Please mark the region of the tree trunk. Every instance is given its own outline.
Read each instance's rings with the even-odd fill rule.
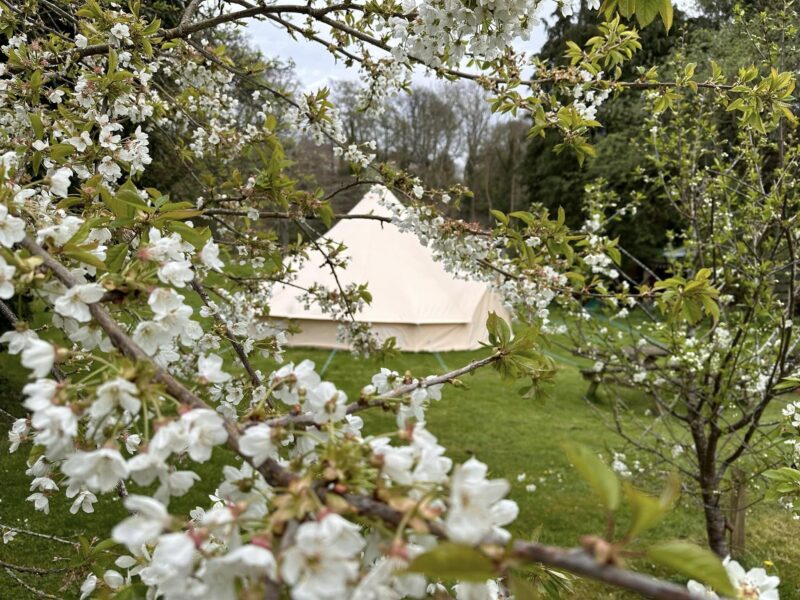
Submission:
[[[713,482],[715,484],[707,486],[703,484],[702,496],[704,507],[704,512],[709,548],[722,558],[728,556],[729,550],[726,534],[726,523],[724,513],[720,505],[720,495],[717,489],[718,486]]]
[[[731,525],[730,548],[731,556],[738,560],[743,559],[745,554],[745,543],[746,539],[745,528],[745,521],[747,500],[746,473],[740,469],[733,470],[733,488],[731,492],[730,511],[730,516],[729,521]]]

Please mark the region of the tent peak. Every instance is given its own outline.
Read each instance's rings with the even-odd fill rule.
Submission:
[[[386,187],[382,185],[374,185],[350,211],[349,214],[371,214],[383,217],[393,217],[393,209],[400,208],[404,206],[392,192]]]

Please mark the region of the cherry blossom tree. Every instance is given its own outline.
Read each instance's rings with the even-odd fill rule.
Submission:
[[[794,117],[790,110],[794,81],[788,73],[779,73],[777,67],[797,61],[792,44],[779,45],[786,28],[797,22],[797,12],[788,5],[773,16],[755,15],[764,30],[751,33],[757,48],[762,48],[763,92],[784,103],[781,110],[768,119],[746,110],[735,124],[728,123],[725,114],[745,107],[750,101],[721,102],[715,91],[650,93],[651,111],[643,146],[651,163],[653,176],[646,181],[683,225],[671,234],[666,274],[654,272],[641,262],[651,281],[638,287],[618,266],[625,241],[613,242],[603,233],[606,225],[636,212],[642,198],[622,199],[598,186],[591,187],[585,227],[591,270],[585,285],[600,291],[606,318],[591,318],[583,305],[572,304],[572,318],[565,320],[580,354],[594,360],[594,378],[604,380],[613,411],[602,416],[630,448],[647,454],[659,464],[679,470],[696,490],[705,518],[709,544],[722,558],[730,552],[727,533],[731,526],[728,515],[739,510],[729,502],[731,489],[760,481],[760,474],[796,461],[785,438],[786,423],[770,414],[777,400],[796,388],[798,357],[793,321],[797,310],[796,248],[798,231],[793,216],[797,213]],[[655,418],[644,417],[620,394],[620,386],[634,387],[649,398]],[[746,31],[754,27],[753,16],[742,13],[733,27]],[[741,79],[758,78],[759,66],[740,69]],[[699,65],[688,62],[678,70],[688,77]],[[709,75],[722,82],[721,68],[712,62]]]
[[[571,268],[594,264],[575,234],[545,215],[498,214],[499,226],[490,232],[440,216],[440,208],[464,191],[459,187],[432,190],[416,177],[375,161],[371,145],[350,142],[326,89],[300,95],[274,86],[254,65],[243,69],[215,39],[248,19],[264,19],[292,35],[303,35],[361,71],[364,107],[379,110],[383,99],[403,88],[415,66],[487,88],[496,111],[531,114],[534,135],[555,129],[579,161],[593,152],[587,139],[598,105],[612,94],[634,89],[705,88],[723,94],[746,119],[769,118],[783,108],[784,96],[763,92],[779,75],[661,82],[652,70],[635,81],[620,81],[618,67],[639,49],[637,28],[659,18],[669,28],[673,10],[667,0],[589,2],[599,15],[598,35],[583,46],[569,45],[570,67],[553,67],[512,50],[514,41],[531,34],[538,1],[334,3],[186,2],[175,23],[163,25],[153,8],[140,2],[26,0],[0,3],[4,58],[0,71],[0,287],[3,316],[16,326],[1,339],[31,373],[22,404],[31,416],[15,423],[10,434],[14,448],[29,451],[30,502],[46,513],[51,502],[71,502],[73,511],[91,512],[98,494],[118,494],[131,514],[86,553],[80,597],[206,597],[379,598],[453,594],[459,597],[529,597],[536,592],[516,568],[530,565],[542,579],[558,568],[660,598],[690,598],[689,589],[623,568],[623,557],[634,551],[730,596],[752,580],[703,549],[679,541],[632,549],[638,535],[669,512],[677,489],[671,481],[660,500],[633,490],[626,496],[636,515],[624,537],[587,537],[580,549],[564,549],[512,538],[505,528],[518,516],[506,481],[493,479],[479,457],[455,466],[425,423],[425,406],[452,392],[443,388],[469,372],[492,366],[505,377],[530,380],[529,395],[553,372],[538,346],[552,328],[547,307],[556,299],[572,296]],[[309,245],[321,252],[334,275],[347,264],[345,252],[309,226],[311,217],[329,224],[336,216],[329,202],[340,190],[301,191],[289,175],[282,141],[293,134],[332,144],[351,165],[353,183],[377,182],[398,191],[406,202],[387,219],[422,239],[456,276],[491,282],[525,326],[516,332],[495,315],[488,315],[489,343],[485,357],[443,375],[377,373],[355,399],[323,380],[309,360],[262,372],[259,358],[281,362],[287,331],[268,317],[272,282],[293,283],[291,266]],[[370,296],[365,285],[297,290],[342,321],[342,336],[360,353],[388,352],[392,340],[377,340],[356,314]],[[195,179],[202,194],[175,198],[139,183],[152,161],[149,141],[156,130]],[[187,516],[170,513],[170,499],[187,493],[198,478],[193,465],[207,462],[221,446],[238,459],[222,471],[214,503]],[[612,514],[621,507],[621,484],[611,470],[587,449],[571,445],[569,455]],[[359,413],[374,407],[396,412],[396,430],[381,436],[365,434]],[[304,232],[306,243],[278,246],[263,219],[288,219]],[[243,91],[262,104],[252,122],[241,122]],[[4,565],[21,573],[43,573],[35,567]]]

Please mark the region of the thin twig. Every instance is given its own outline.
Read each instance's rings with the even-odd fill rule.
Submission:
[[[391,217],[371,214],[362,214],[336,213],[331,217],[335,220],[350,220],[355,219],[380,221],[386,223],[392,223]],[[294,220],[300,218],[321,218],[313,216],[298,214],[289,212],[267,211],[258,211],[259,218],[270,219],[281,219]],[[203,215],[216,216],[248,216],[249,212],[244,210],[228,209],[208,209],[203,211]]]
[[[13,570],[18,572],[35,574],[38,575],[46,575],[58,573],[66,571],[70,567],[65,567],[50,569],[45,569],[23,565],[17,565],[0,560],[0,567]]]
[[[262,383],[260,378],[252,366],[243,348],[236,338],[225,320],[219,315],[217,311],[213,311],[213,316],[216,321],[223,326],[227,338],[248,374],[254,387],[260,387]],[[212,308],[212,302],[203,286],[196,276],[190,283],[191,286],[207,307]],[[271,401],[267,399],[271,406]]]
[[[462,376],[499,361],[503,357],[503,353],[497,352],[491,355],[472,362],[460,368],[438,376],[431,377],[400,386],[384,394],[372,398],[368,401],[357,401],[347,405],[346,414],[350,415],[367,409],[385,405],[386,401],[406,395],[421,387],[427,387],[451,382]],[[312,415],[303,414],[299,415],[289,415],[265,421],[267,425],[274,427],[292,425],[298,427],[307,427],[315,425]]]
[[[5,525],[0,522],[0,530],[8,530],[30,536],[49,540],[72,546],[76,545],[76,542],[50,534],[46,534],[21,528]]]
[[[49,600],[62,600],[62,598],[52,595],[29,584],[22,579],[9,568],[5,568],[5,572],[20,585],[35,595],[40,598],[45,598]]]

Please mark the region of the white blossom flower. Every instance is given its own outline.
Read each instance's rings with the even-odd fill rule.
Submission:
[[[736,561],[728,557],[723,562],[731,582],[741,598],[764,600],[779,600],[779,594],[778,587],[780,583],[779,577],[767,575],[765,569],[761,567],[754,568],[746,572],[742,566]]]
[[[118,572],[114,570],[106,570],[103,575],[103,579],[105,583],[110,589],[115,590],[121,588],[125,583],[125,578]]]
[[[157,319],[168,317],[176,311],[184,307],[184,296],[179,294],[174,290],[170,288],[154,288],[151,292],[148,298],[148,304],[153,311]]]
[[[15,244],[23,240],[25,236],[25,222],[19,218],[9,214],[6,206],[0,203],[0,245],[10,248]]]
[[[21,354],[21,362],[23,366],[32,371],[33,376],[39,378],[45,377],[50,371],[54,364],[56,356],[56,350],[52,345],[45,341],[40,339],[31,339],[27,344]]]
[[[61,167],[53,173],[49,175],[50,187],[50,192],[54,195],[63,198],[67,198],[73,172],[71,168],[65,167]]]
[[[199,254],[200,261],[209,268],[221,273],[225,264],[219,259],[219,246],[210,238],[203,247]]]
[[[758,567],[746,572],[738,562],[728,557],[722,562],[734,588],[737,592],[737,597],[750,600],[779,600],[779,589],[780,579],[776,576],[768,576],[764,568]],[[719,596],[711,588],[691,579],[687,585],[690,594],[695,598],[709,600],[718,600]]]
[[[80,590],[81,594],[78,600],[84,600],[90,596],[96,588],[97,582],[97,577],[94,573],[89,573],[89,574],[81,585]]]
[[[54,308],[57,313],[63,316],[72,318],[80,322],[86,322],[90,321],[92,317],[88,305],[99,301],[103,296],[105,292],[104,288],[100,285],[95,283],[75,285],[67,290],[67,292],[56,300],[54,304]]]
[[[82,489],[76,485],[70,485],[65,494],[69,498],[76,498],[70,508],[70,514],[76,514],[81,510],[85,513],[90,514],[94,512],[94,505],[97,501],[97,497],[90,490]]]
[[[21,352],[25,349],[30,341],[38,339],[38,337],[34,330],[27,329],[23,329],[21,330],[11,330],[0,335],[0,343],[8,344],[8,352],[13,355],[19,354]]]
[[[237,600],[238,596],[235,587],[235,579],[250,578],[256,581],[267,577],[274,581],[277,577],[277,564],[271,551],[254,544],[245,544],[220,557],[212,558],[206,565],[206,570],[203,578],[208,587],[207,597],[217,600]]]
[[[119,45],[126,42],[130,41],[130,31],[128,25],[121,23],[117,23],[113,25],[109,32],[111,38],[110,40],[112,44]]]
[[[135,461],[141,457],[146,457],[151,454],[151,460],[155,461],[157,465],[174,453],[181,453],[185,451],[188,446],[188,436],[186,428],[181,421],[173,421],[166,425],[163,425],[157,429],[156,433],[150,441],[147,454],[140,454],[133,458],[131,462]]]
[[[181,417],[181,423],[187,429],[188,455],[197,462],[204,462],[210,459],[213,448],[226,442],[228,435],[223,420],[215,411],[208,409],[195,409],[185,413]]]
[[[109,156],[104,156],[96,170],[102,174],[105,180],[109,182],[116,182],[122,175],[122,171],[118,164]]]
[[[120,480],[128,478],[129,470],[126,462],[117,450],[109,448],[102,448],[91,452],[77,452],[69,457],[61,466],[61,470],[69,479],[70,483],[83,484],[91,490],[106,492],[113,490]]]
[[[49,514],[49,497],[39,491],[27,497],[26,500],[33,502],[35,510]]]
[[[125,545],[133,552],[138,552],[142,545],[151,542],[158,537],[169,524],[171,519],[163,504],[156,500],[147,496],[130,494],[124,501],[124,507],[134,514],[122,521],[113,528],[112,536],[115,541]]]
[[[2,256],[0,256],[0,299],[9,299],[13,297],[15,291],[13,277],[16,271],[15,267],[6,263]]]
[[[456,593],[456,600],[501,600],[506,597],[501,594],[501,590],[496,580],[488,580],[483,583],[458,583],[453,588]]]
[[[59,387],[56,381],[49,379],[37,379],[35,382],[26,384],[23,388],[23,394],[26,398],[22,405],[28,410],[34,412],[40,411],[53,406],[52,401]]]
[[[503,499],[510,487],[507,481],[500,479],[486,480],[487,466],[472,457],[465,463],[457,467],[451,480],[450,505],[446,516],[445,527],[448,537],[454,541],[471,545],[479,543],[490,533],[503,533],[498,527],[512,522],[518,514],[518,507],[515,502]]]
[[[307,392],[305,406],[313,415],[314,422],[320,424],[328,422],[341,420],[345,417],[347,397],[345,393],[335,387],[335,385],[329,382],[322,382]]]
[[[217,355],[212,354],[207,356],[203,355],[199,357],[197,362],[198,378],[205,383],[223,383],[231,379],[231,375],[222,371],[223,359]]]
[[[702,600],[719,600],[719,596],[710,588],[694,580],[690,580],[687,584],[688,591],[692,597]]]
[[[68,138],[66,142],[75,147],[78,152],[82,152],[85,151],[87,147],[93,145],[93,141],[88,131],[82,131],[79,135]]]
[[[31,425],[36,431],[36,442],[46,448],[45,455],[49,458],[56,459],[61,458],[73,449],[73,441],[78,431],[78,419],[70,407],[50,405],[40,410],[36,411],[31,418]]]
[[[282,554],[281,575],[292,586],[292,599],[297,600],[334,600],[347,597],[350,583],[355,579],[359,569],[357,558],[365,543],[357,526],[336,514],[331,514],[324,517],[321,521],[304,523],[298,527],[295,543]]]
[[[62,103],[65,93],[63,90],[55,89],[47,94],[47,98],[49,102],[56,104]]]
[[[92,404],[90,408],[90,415],[95,418],[100,418],[104,417],[117,407],[121,407],[125,410],[134,415],[138,413],[141,407],[141,402],[138,397],[138,389],[134,383],[118,377],[104,383],[97,388],[96,393],[96,399]]]
[[[68,242],[84,223],[84,219],[70,215],[62,218],[59,223],[46,227],[40,228],[37,232],[37,243],[42,243],[46,240],[51,240],[54,245],[58,247],[62,247]]]
[[[248,428],[240,439],[239,444],[240,451],[247,456],[252,457],[254,466],[258,467],[262,464],[269,458],[277,458],[277,449],[272,440],[272,430],[267,424],[259,424]]]
[[[154,321],[143,321],[138,323],[133,333],[133,340],[143,349],[145,353],[151,356],[155,355],[159,349],[171,343],[172,339],[171,333],[159,323]]]
[[[172,496],[179,497],[185,495],[200,478],[195,472],[186,470],[170,471],[166,469],[162,469],[159,474],[160,485],[152,497],[166,505]]]
[[[124,437],[126,450],[133,455],[137,451],[141,443],[141,436],[138,434],[130,434]]]
[[[401,383],[401,379],[398,373],[386,368],[381,368],[379,373],[373,376],[371,380],[372,384],[379,394],[384,394],[390,391],[396,387]]]
[[[21,418],[15,420],[11,428],[8,433],[9,444],[9,452],[12,453],[18,449],[21,442],[26,439],[29,432],[29,425],[27,419]]]
[[[307,359],[295,366],[293,363],[288,363],[273,373],[270,378],[270,382],[276,385],[274,393],[274,396],[287,405],[292,406],[299,403],[299,397],[302,392],[304,396],[307,390],[317,386],[321,381],[320,377],[315,371],[315,363]],[[277,385],[277,380],[281,380],[283,383]]]
[[[140,576],[143,582],[154,589],[154,597],[177,598],[198,597],[186,588],[190,583],[189,577],[193,569],[196,546],[192,538],[184,533],[172,533],[161,536],[153,553],[151,563],[141,571]]]
[[[158,268],[157,275],[162,282],[179,287],[184,287],[187,282],[191,281],[194,277],[194,272],[192,271],[191,264],[187,261],[182,260],[180,261],[171,261],[167,262]]]

